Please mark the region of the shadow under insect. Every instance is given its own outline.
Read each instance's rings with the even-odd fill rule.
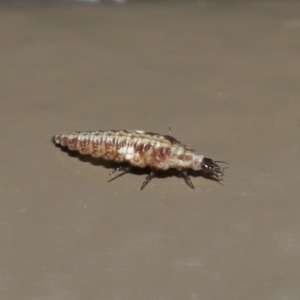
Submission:
[[[209,173],[199,170],[196,171],[191,169],[187,170],[167,169],[169,170],[153,170],[148,167],[142,168],[134,167],[129,164],[125,163],[116,163],[116,162],[103,159],[104,158],[93,157],[89,155],[84,155],[77,152],[72,151],[67,148],[60,145],[55,145],[58,147],[64,152],[68,154],[70,157],[74,157],[79,159],[80,161],[89,163],[95,166],[101,166],[108,169],[112,169],[112,171],[108,174],[112,177],[107,181],[111,182],[123,176],[128,173],[139,175],[147,175],[142,184],[140,190],[143,190],[145,187],[154,177],[162,179],[169,177],[180,177],[184,179],[186,183],[191,189],[196,190],[190,178],[191,177],[202,177],[216,181],[221,184],[221,180],[217,180],[211,177]]]
[[[147,175],[140,189],[141,190],[143,190],[148,183],[149,183],[151,179],[155,177],[156,178],[163,179],[169,177],[183,177],[186,183],[189,186],[194,190],[196,189],[191,181],[190,176],[194,177],[198,177],[201,176],[207,178],[211,178],[206,174],[202,170],[198,171],[191,170],[185,171],[185,175],[183,176],[182,171],[176,170],[177,169],[159,170],[154,171],[149,168],[150,167],[143,168],[139,168],[130,166],[125,164],[126,165],[119,166],[113,169],[113,171],[108,175],[114,175],[110,180],[109,178],[108,182],[111,182],[123,176],[128,173],[134,174],[137,175],[143,175],[147,174]],[[119,173],[116,172],[121,172]]]

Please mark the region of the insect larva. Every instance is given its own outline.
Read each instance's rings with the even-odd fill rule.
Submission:
[[[221,180],[225,170],[216,163],[226,163],[221,161],[215,161],[202,155],[196,154],[194,150],[184,145],[170,135],[160,135],[155,133],[136,130],[135,131],[125,130],[115,131],[117,130],[103,131],[95,131],[77,132],[58,134],[52,137],[52,141],[57,144],[72,150],[78,151],[79,153],[101,158],[119,163],[126,163],[126,166],[121,166],[113,170],[110,175],[118,171],[129,172],[132,166],[141,168],[150,167],[151,172],[145,179],[140,189],[141,191],[155,175],[155,172],[159,170],[166,170],[172,168],[179,170],[180,174],[185,180],[188,185],[193,189],[195,188],[188,174],[188,169],[197,170],[203,170],[211,178],[217,181]]]

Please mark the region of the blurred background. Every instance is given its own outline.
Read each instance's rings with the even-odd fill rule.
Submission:
[[[180,299],[198,300],[235,299],[300,300],[300,206],[299,202],[300,100],[300,3],[296,1],[144,1],[140,0],[114,1],[61,1],[7,0],[0,2],[0,121],[1,150],[0,177],[0,298],[33,300],[76,299],[153,299],[157,300]],[[124,175],[108,184],[111,167],[101,161],[64,151],[51,143],[51,137],[57,133],[80,130],[137,129],[167,134],[170,125],[174,137],[208,157],[229,162],[222,185],[193,172],[192,177],[196,190],[192,191],[175,172],[162,173],[151,181],[143,191],[138,191],[148,171]]]

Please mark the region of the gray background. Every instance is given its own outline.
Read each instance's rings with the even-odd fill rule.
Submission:
[[[300,5],[298,1],[129,1],[122,4],[110,3],[88,4],[32,1],[10,4],[5,0],[0,7],[1,56],[0,61],[0,116],[1,120],[0,209],[0,299],[106,299],[110,300],[137,299],[208,299],[256,299],[289,300],[300,299],[300,203],[299,199],[300,101]],[[128,174],[108,184],[110,168],[92,159],[69,154],[54,146],[50,140],[53,134],[66,131],[108,129],[141,129],[166,134],[170,124],[176,138],[207,156],[231,163],[226,171],[224,186],[200,176],[192,176],[197,191],[192,191],[181,178],[173,175],[153,179],[142,193],[138,190],[146,174]]]

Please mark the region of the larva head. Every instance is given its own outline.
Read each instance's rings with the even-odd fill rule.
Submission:
[[[209,158],[203,158],[202,163],[201,161],[202,170],[210,176],[208,177],[210,177],[218,181],[220,181],[223,175],[224,175],[224,171],[216,162]]]

